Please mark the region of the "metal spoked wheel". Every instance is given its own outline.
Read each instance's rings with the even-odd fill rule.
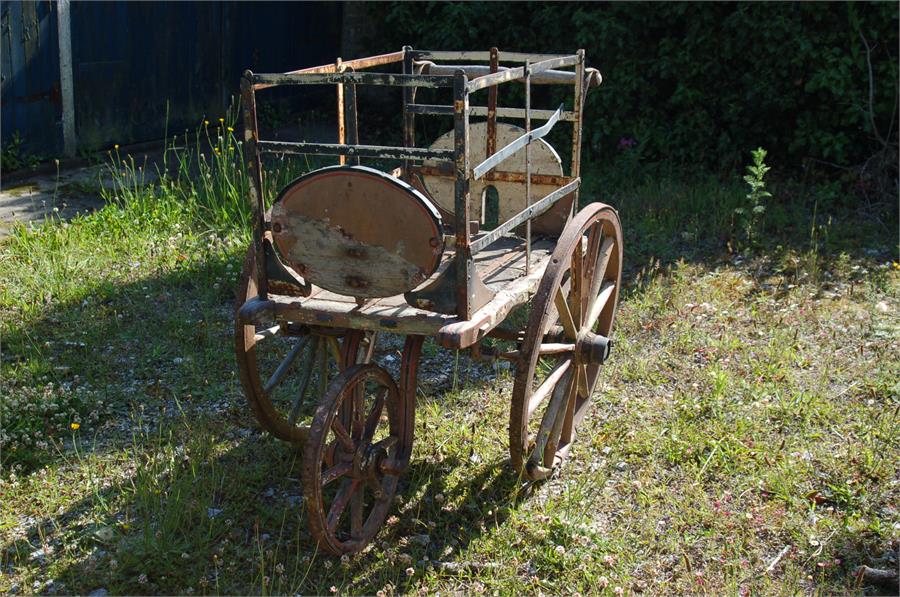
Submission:
[[[510,420],[510,451],[513,466],[531,480],[546,479],[564,461],[574,440],[577,427],[585,415],[599,374],[600,365],[610,352],[609,336],[612,330],[620,286],[623,249],[621,228],[618,216],[612,207],[594,202],[581,210],[563,231],[537,291],[516,370]]]
[[[404,423],[404,409],[399,390],[388,372],[376,364],[357,364],[347,369],[333,380],[317,408],[304,454],[302,476],[311,533],[322,548],[335,555],[358,552],[375,536],[385,518],[397,489],[399,477],[405,468],[404,455],[409,449],[403,443],[408,431]]]
[[[314,410],[320,396],[324,394],[329,381],[350,365],[370,357],[375,335],[336,329],[316,328],[285,322],[269,322],[262,325],[246,325],[235,318],[235,351],[243,387],[251,407],[260,425],[274,436],[286,441],[301,444],[305,441]],[[251,244],[246,257],[237,292],[236,303],[237,308],[258,295],[255,280],[255,252]]]

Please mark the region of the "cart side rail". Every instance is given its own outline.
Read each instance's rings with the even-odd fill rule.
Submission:
[[[456,312],[466,320],[491,297],[476,290],[481,285],[473,268],[473,255],[524,223],[526,230],[526,272],[530,263],[531,221],[564,197],[572,197],[572,210],[577,206],[580,170],[582,112],[587,89],[600,84],[600,72],[585,67],[584,50],[571,54],[502,53],[493,47],[489,52],[455,52],[416,50],[408,46],[397,52],[323,65],[282,73],[244,73],[245,124],[252,178],[251,202],[255,204],[255,239],[260,243],[264,229],[260,153],[338,155],[341,163],[359,163],[359,157],[402,158],[404,175],[425,168],[438,168],[455,179],[455,246]],[[259,139],[255,111],[254,91],[282,85],[335,85],[338,92],[338,143],[288,143]],[[403,87],[403,147],[359,144],[355,87],[359,85]],[[473,239],[469,225],[469,184],[471,180],[511,178],[522,179],[526,200],[525,208],[488,234]],[[531,144],[546,135],[560,120],[573,123],[571,168],[567,176],[558,176],[560,188],[532,202]],[[415,147],[414,120],[417,115],[453,116],[454,143],[452,150]],[[574,92],[573,109],[531,109],[531,84],[572,85]],[[487,156],[479,165],[470,162],[469,116],[488,117]],[[524,119],[525,133],[504,147],[496,148],[496,118]],[[497,107],[497,89],[507,83],[517,81],[525,84],[525,108]],[[416,104],[415,95],[417,88],[452,89],[453,105]],[[524,174],[498,171],[497,166],[524,148],[527,166]],[[401,73],[365,72],[365,68],[402,63]],[[488,90],[487,105],[470,105],[470,94]],[[437,64],[431,61],[486,62],[490,64]],[[543,126],[532,129],[531,120],[547,121]],[[265,280],[262,280],[260,296],[265,297]],[[522,66],[500,66],[501,61]],[[420,164],[429,159],[432,165]]]

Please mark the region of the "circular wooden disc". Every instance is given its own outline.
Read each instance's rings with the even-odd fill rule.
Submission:
[[[482,179],[470,181],[470,214],[472,219],[482,220],[482,193],[487,186],[492,186],[497,190],[499,201],[499,221],[504,222],[514,216],[527,206],[523,183],[517,183],[497,181],[487,182]],[[560,157],[554,149],[542,139],[532,142],[532,174],[563,175],[563,170]],[[432,199],[443,209],[450,213],[455,213],[455,182],[453,178],[423,176],[425,186]],[[469,156],[472,167],[486,159],[487,122],[478,122],[470,125],[469,136]],[[498,150],[527,132],[522,128],[508,123],[498,122],[496,132],[496,146]],[[498,171],[525,173],[525,152],[524,147],[496,167]],[[453,149],[454,131],[450,131],[440,137],[431,145],[431,149]],[[555,190],[556,186],[532,185],[532,203]],[[437,165],[427,161],[425,165]]]
[[[429,200],[409,185],[383,172],[360,166],[336,166],[320,169],[295,180],[282,191],[272,208],[272,235],[279,253],[299,274],[316,285],[335,293],[364,298],[393,296],[413,289],[430,276],[438,267],[443,249],[443,231],[440,216]]]

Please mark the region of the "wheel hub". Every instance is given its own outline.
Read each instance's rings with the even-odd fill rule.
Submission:
[[[576,340],[576,344],[575,351],[578,359],[581,363],[602,364],[609,356],[613,343],[609,338],[589,331],[580,332]]]

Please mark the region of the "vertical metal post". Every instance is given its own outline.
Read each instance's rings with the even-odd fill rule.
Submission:
[[[525,123],[526,133],[531,133],[531,74],[530,61],[526,61],[525,66]],[[531,155],[531,139],[529,138],[525,148],[525,178],[526,200],[526,207],[531,207],[531,172],[532,168]],[[526,265],[525,270],[527,276],[530,272],[531,236],[531,217],[526,222]]]
[[[252,84],[253,73],[247,69],[241,81],[241,89],[243,109],[244,137],[244,150],[249,177],[249,199],[252,213],[253,231],[253,241],[255,249],[256,269],[256,281],[258,292],[258,297],[262,300],[267,299],[267,282],[263,241],[265,232],[265,215],[261,161],[258,152],[258,143],[259,139],[257,123],[255,96]]]
[[[344,84],[339,82],[336,86],[337,96],[337,109],[338,131],[338,144],[346,144],[345,116],[344,101]],[[339,56],[335,63],[335,72],[340,74],[343,70],[342,65],[342,60]],[[340,154],[339,159],[339,165],[345,165],[346,161],[346,156]]]
[[[574,178],[580,176],[580,167],[582,124],[582,118],[584,94],[584,64],[585,52],[582,48],[577,51],[577,61],[575,71],[574,94],[574,105],[573,109],[574,113],[573,127],[571,177]],[[573,200],[571,209],[572,218],[578,209],[580,187],[573,193]]]
[[[472,305],[474,297],[474,266],[471,259],[469,220],[470,211],[469,202],[469,158],[468,154],[469,140],[469,103],[466,88],[467,78],[463,70],[459,69],[454,72],[454,142],[455,182],[456,248],[455,263],[456,271],[457,315],[468,320],[472,314]]]
[[[496,151],[496,110],[498,98],[498,85],[494,85],[489,88],[487,111],[487,129],[486,152],[486,158],[492,156]],[[490,48],[490,73],[496,73],[499,68],[499,53],[496,47]]]
[[[408,105],[414,103],[415,97],[415,87],[403,87],[403,131],[404,147],[415,147],[415,115],[408,111]],[[404,55],[403,60],[403,74],[408,75],[413,73],[412,46],[403,46]],[[408,158],[403,161],[403,179],[408,181],[411,163]]]
[[[486,149],[485,158],[492,156],[496,151],[496,111],[499,85],[492,85],[488,91],[487,118],[487,126]],[[490,48],[490,73],[496,73],[499,68],[499,53],[496,47]],[[481,216],[480,221],[483,226],[486,221],[486,196],[487,194],[486,189],[482,191],[481,198]]]
[[[63,139],[63,154],[71,158],[75,155],[77,143],[75,132],[74,94],[71,36],[70,5],[69,0],[57,0],[57,28],[59,47],[60,88],[61,102],[61,115]]]
[[[354,145],[359,145],[358,115],[357,111],[356,84],[349,83],[345,85],[345,93],[344,102],[346,115],[345,118],[345,124],[347,143]],[[352,165],[360,165],[360,158],[357,156],[353,156],[348,160]],[[353,68],[346,68],[345,71],[353,71]]]

